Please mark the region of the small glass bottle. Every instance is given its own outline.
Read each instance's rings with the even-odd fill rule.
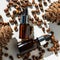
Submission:
[[[23,40],[29,39],[31,26],[29,25],[28,16],[28,9],[26,7],[23,11],[22,18],[20,22],[19,33],[19,38]]]
[[[52,35],[43,35],[45,36],[37,37],[39,38],[32,40],[34,39],[31,39],[18,43],[18,48],[20,52],[20,55],[22,55],[28,52],[29,52],[34,49],[38,47],[45,44],[46,42],[50,40]],[[41,43],[44,41],[47,41],[43,44]]]

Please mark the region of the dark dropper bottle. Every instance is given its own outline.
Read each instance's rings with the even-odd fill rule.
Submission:
[[[30,32],[30,28],[31,28],[29,24],[28,15],[28,8],[27,7],[23,9],[22,18],[20,22],[19,33],[19,38],[23,40],[26,39],[24,40],[29,39]]]
[[[38,38],[33,40],[34,39],[31,39],[18,43],[18,48],[21,56],[22,55],[28,52],[29,52],[34,49],[37,48],[38,45],[38,47],[41,46],[41,42],[45,40],[46,42],[50,40],[51,40],[51,36],[53,35],[50,34],[48,35],[46,35],[39,37]],[[35,43],[36,43],[36,44],[35,45]]]

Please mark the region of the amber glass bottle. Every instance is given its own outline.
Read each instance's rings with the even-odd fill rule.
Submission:
[[[20,23],[19,32],[19,38],[22,39],[26,39],[24,40],[29,39],[30,31],[30,26],[28,20],[28,9],[26,7],[23,11],[22,18],[20,22],[22,23]]]
[[[50,40],[52,35],[43,35],[45,36],[37,37],[39,38],[32,40],[34,39],[28,39],[30,40],[23,41],[19,43],[18,44],[18,48],[20,52],[20,55],[22,55],[29,52],[34,49],[38,47],[39,49],[39,46],[43,45],[42,44],[40,44],[44,41],[47,41],[43,44],[44,45],[46,43],[48,43],[46,42]]]

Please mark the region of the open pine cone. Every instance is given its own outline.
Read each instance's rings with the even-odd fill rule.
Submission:
[[[52,3],[46,11],[46,12],[43,17],[45,17],[43,18],[53,23],[56,22],[59,26],[60,24],[60,2],[59,1],[55,1],[57,2]]]
[[[7,45],[7,44],[11,38],[12,36],[12,30],[10,26],[6,25],[7,26],[2,26],[0,29],[0,44],[3,46]]]

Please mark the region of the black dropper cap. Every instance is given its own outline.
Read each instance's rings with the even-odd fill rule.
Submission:
[[[23,15],[28,15],[28,8],[27,7],[23,9]]]
[[[47,41],[51,40],[52,34],[47,34],[49,35],[45,35],[37,38],[36,41],[37,41],[39,46],[41,45],[40,42],[45,41],[43,40]]]
[[[24,8],[23,10],[21,22],[23,24],[27,24],[28,22],[28,16],[27,18],[28,14],[28,8]]]

